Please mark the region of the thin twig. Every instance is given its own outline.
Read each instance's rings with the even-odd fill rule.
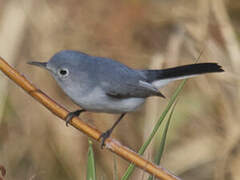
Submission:
[[[0,57],[0,70],[18,85],[22,88],[35,99],[43,105],[54,114],[60,118],[64,120],[66,116],[70,113],[65,108],[58,104],[44,93],[28,81],[24,76],[19,73]],[[107,149],[113,152],[126,160],[135,164],[142,169],[155,176],[163,180],[175,180],[179,179],[161,167],[156,165],[140,156],[136,153],[128,148],[122,145],[117,141],[109,137],[105,142]],[[88,136],[98,141],[101,134],[101,132],[87,124],[77,117],[74,117],[70,123],[74,127],[82,132]]]

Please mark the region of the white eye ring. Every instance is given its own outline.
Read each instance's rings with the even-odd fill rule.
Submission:
[[[69,74],[69,70],[65,68],[62,68],[58,70],[58,72],[59,76],[64,78],[68,76]]]

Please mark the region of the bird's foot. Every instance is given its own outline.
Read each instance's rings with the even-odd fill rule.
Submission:
[[[68,126],[68,125],[71,121],[73,117],[79,116],[82,112],[87,111],[83,109],[75,111],[69,113],[66,117],[65,119],[66,121],[66,126]]]
[[[112,129],[110,129],[100,135],[99,140],[102,139],[101,144],[101,148],[102,150],[105,145],[105,140],[110,137],[111,133],[112,133]]]

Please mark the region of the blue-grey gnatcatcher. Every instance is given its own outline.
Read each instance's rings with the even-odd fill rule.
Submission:
[[[162,93],[157,89],[172,81],[192,77],[204,73],[223,72],[223,68],[215,63],[203,63],[186,65],[177,67],[159,70],[136,70],[126,66],[114,60],[107,58],[91,56],[81,52],[69,50],[64,50],[57,53],[47,62],[29,62],[29,64],[39,66],[49,71],[66,94],[77,104],[83,108],[83,109],[69,113],[66,119],[66,123],[68,124],[74,116],[79,116],[81,112],[87,111],[113,113],[120,113],[121,115],[109,130],[108,130],[101,135],[103,147],[105,139],[109,137],[113,130],[127,112],[133,111],[141,105],[142,105],[147,97],[154,96],[164,97]]]

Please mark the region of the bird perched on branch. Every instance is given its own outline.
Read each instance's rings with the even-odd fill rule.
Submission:
[[[49,71],[62,89],[74,102],[82,108],[82,109],[69,113],[66,119],[66,124],[68,124],[74,116],[78,116],[83,112],[88,111],[95,112],[116,113],[121,114],[113,126],[101,135],[102,141],[102,148],[105,141],[111,134],[116,125],[119,123],[126,113],[134,111],[145,102],[146,98],[153,96],[165,97],[158,89],[172,81],[183,79],[207,73],[221,72],[225,71],[217,63],[206,63],[192,64],[165,69],[149,70],[139,70],[133,69],[112,59],[92,56],[81,52],[69,50],[64,50],[57,53],[47,62],[29,62],[29,64],[41,67]]]

